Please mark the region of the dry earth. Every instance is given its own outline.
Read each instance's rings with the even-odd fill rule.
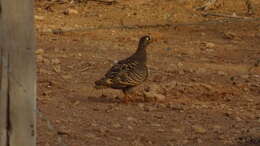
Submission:
[[[42,115],[38,117],[38,146],[57,146],[65,144],[69,146],[188,146],[260,146],[260,25],[260,21],[245,21],[239,22],[235,19],[211,16],[205,17],[201,13],[222,14],[253,18],[260,17],[260,1],[254,0],[256,10],[254,15],[248,16],[244,1],[232,0],[225,1],[221,0],[208,11],[197,11],[196,8],[202,5],[202,1],[161,0],[121,0],[111,4],[93,0],[70,3],[66,1],[49,1],[37,0],[35,10],[37,37],[38,91],[38,108]],[[93,83],[103,75],[115,61],[125,58],[135,51],[139,37],[149,33],[153,38],[153,42],[148,49],[150,75],[148,81],[136,89],[136,102],[127,105],[120,102],[122,95],[120,91],[109,89],[101,91],[93,89]],[[173,27],[159,27],[165,24],[195,23],[216,20],[222,23],[214,23],[195,25],[180,25]],[[161,101],[143,101],[144,97],[156,95],[166,98]],[[128,29],[115,28],[135,25],[154,25],[155,27]],[[70,32],[63,32],[63,30],[78,30]],[[228,19],[233,21],[223,22],[222,19]],[[107,29],[92,29],[98,27]]]

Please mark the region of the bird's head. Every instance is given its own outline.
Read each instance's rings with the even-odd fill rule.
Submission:
[[[144,48],[150,44],[151,42],[151,36],[146,35],[146,36],[141,37],[139,43],[139,47]]]

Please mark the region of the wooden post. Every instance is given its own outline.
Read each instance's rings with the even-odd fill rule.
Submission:
[[[0,146],[36,146],[36,67],[34,51],[35,47],[35,41],[33,19],[33,0],[0,0],[0,72]]]

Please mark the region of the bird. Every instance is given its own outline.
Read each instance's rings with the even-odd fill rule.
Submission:
[[[124,95],[124,102],[127,103],[133,100],[130,95],[129,95],[132,88],[137,86],[145,82],[148,76],[148,69],[146,64],[147,60],[147,56],[146,49],[151,42],[151,36],[147,35],[145,35],[140,38],[137,49],[131,56],[125,59],[123,59],[119,61],[110,68],[102,78],[96,81],[95,82],[95,88],[98,89],[102,89],[109,88],[122,90],[122,91]]]

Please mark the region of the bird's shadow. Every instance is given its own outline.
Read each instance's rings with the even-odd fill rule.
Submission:
[[[119,103],[117,104],[123,103],[121,104],[125,103],[123,99],[118,97],[114,98],[109,97],[105,96],[98,96],[100,97],[96,96],[90,96],[86,99],[90,102],[101,103]],[[128,101],[130,102],[127,104],[136,103],[144,103],[144,100],[142,99],[137,98],[132,101]]]
[[[103,103],[118,103],[122,102],[122,100],[118,98],[113,98],[102,95],[100,96],[88,96],[87,99],[88,102]]]

